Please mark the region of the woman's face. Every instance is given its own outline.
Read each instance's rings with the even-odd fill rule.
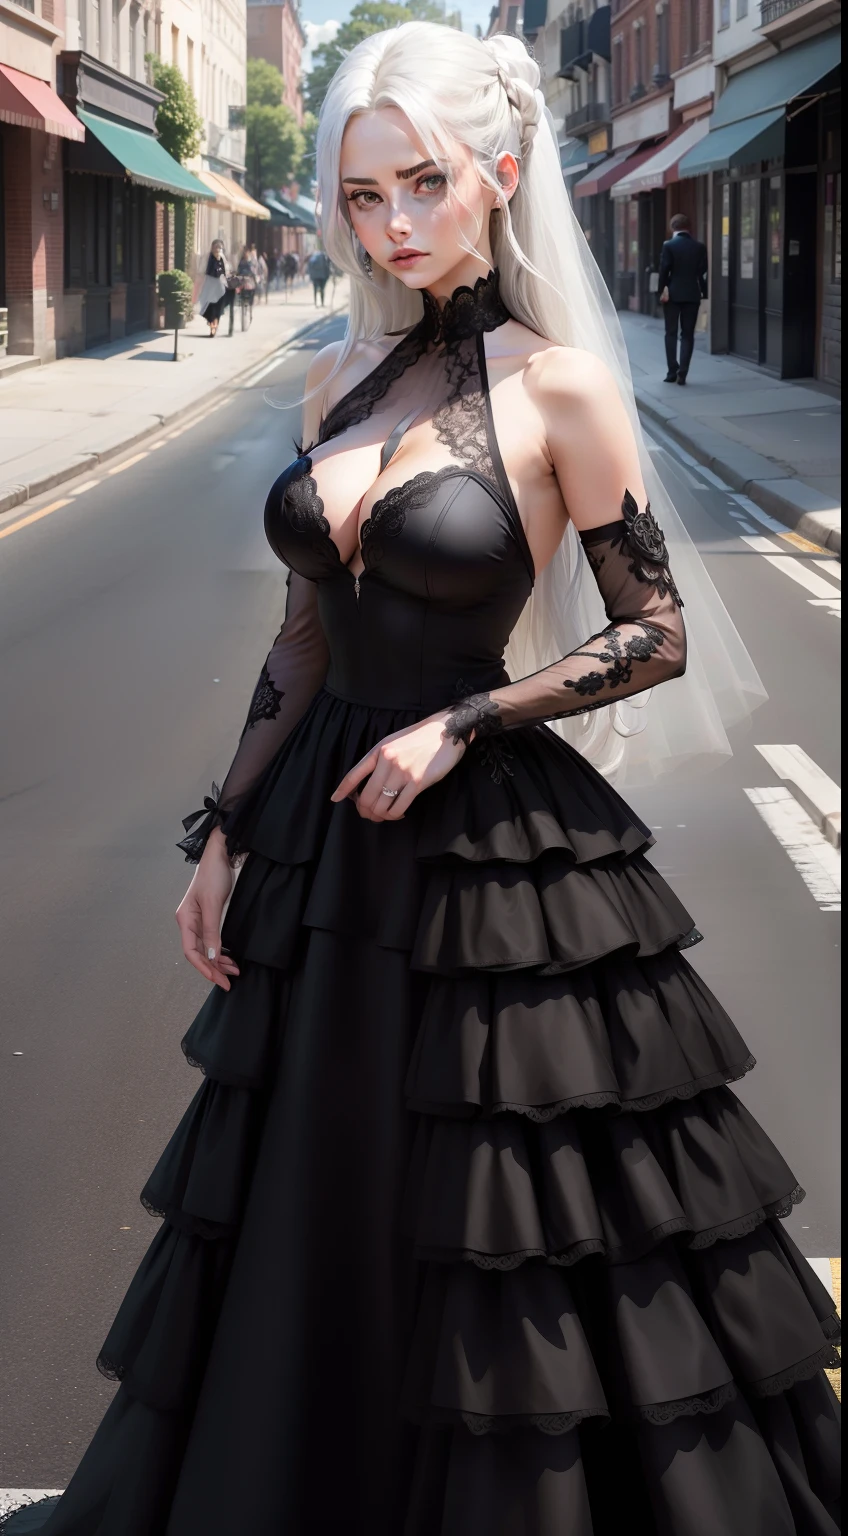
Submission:
[[[220,241],[215,241],[212,246],[212,253],[214,257],[219,258],[223,255],[223,247]]]
[[[472,280],[490,267],[489,217],[496,195],[479,180],[471,151],[463,145],[455,145],[446,173],[433,161],[404,113],[392,106],[355,115],[348,122],[343,139],[340,170],[342,194],[346,200],[352,227],[374,264],[394,274],[411,289],[428,288],[435,292],[450,292],[457,282]],[[502,156],[499,174],[507,161],[518,175],[513,156]],[[482,260],[468,254],[468,246],[480,252]],[[505,196],[513,189],[503,182]]]

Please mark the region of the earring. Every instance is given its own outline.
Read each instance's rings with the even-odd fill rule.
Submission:
[[[361,260],[361,264],[366,275],[369,279],[373,280],[373,262],[369,253],[364,250]]]

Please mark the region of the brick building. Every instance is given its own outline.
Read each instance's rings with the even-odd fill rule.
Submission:
[[[247,0],[247,57],[263,59],[274,65],[283,77],[283,101],[294,113],[299,124],[303,122],[304,112],[301,88],[302,55],[306,40],[296,0]]]

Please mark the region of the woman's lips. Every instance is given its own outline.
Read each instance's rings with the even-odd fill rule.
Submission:
[[[391,264],[404,268],[413,266],[418,260],[423,258],[426,253],[415,250],[410,250],[397,253],[391,260]]]

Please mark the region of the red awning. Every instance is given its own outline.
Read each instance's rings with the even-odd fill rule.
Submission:
[[[588,196],[606,192],[619,180],[638,166],[656,152],[657,145],[653,144],[650,148],[634,151],[632,148],[617,152],[605,161],[596,166],[574,186],[572,194],[575,198]]]
[[[40,130],[79,142],[85,141],[84,125],[72,114],[49,84],[4,64],[0,64],[0,120],[32,130]]]

